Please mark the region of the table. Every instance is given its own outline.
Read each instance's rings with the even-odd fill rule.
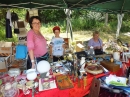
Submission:
[[[98,78],[104,76],[108,74],[110,74],[110,72],[108,73],[104,74],[106,73],[99,74],[95,76],[91,74],[88,73],[87,76],[87,85],[85,89],[84,88],[83,84],[83,80],[80,80],[81,86],[79,89],[78,84],[78,80],[77,78],[76,82],[73,82],[74,86],[74,88],[63,90],[59,90],[58,88],[50,90],[42,91],[36,94],[35,93],[35,97],[82,97],[88,94],[90,90],[91,83],[94,77]],[[32,97],[32,93],[28,94],[29,95],[24,95],[21,90],[20,93],[19,97]],[[117,72],[112,74],[115,74],[120,75],[120,74],[122,71],[122,69],[121,69]]]
[[[35,97],[82,97],[88,94],[89,92],[89,88],[90,90],[91,83],[93,79],[93,77],[94,77],[98,78],[108,74],[110,73],[101,73],[103,74],[99,74],[95,76],[91,74],[87,74],[87,86],[84,90],[83,84],[83,80],[80,81],[81,85],[80,89],[78,86],[78,80],[75,80],[77,81],[72,84],[74,84],[74,88],[63,90],[59,90],[58,88],[50,90],[42,91],[36,94],[35,93]],[[33,93],[28,94],[29,95],[24,95],[20,89],[20,93],[19,97],[32,97],[32,95],[31,94]]]

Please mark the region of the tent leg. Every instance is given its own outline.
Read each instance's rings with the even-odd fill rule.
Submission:
[[[124,16],[124,14],[117,14],[117,17],[118,21],[116,34],[116,40],[119,35],[120,29],[121,29],[122,21],[122,20]]]
[[[107,26],[108,22],[108,13],[106,13],[105,16],[105,26]]]
[[[71,40],[73,40],[73,38],[72,27],[70,19],[71,11],[70,9],[66,9],[64,10],[67,17],[66,19],[67,21],[67,25],[66,29],[67,37],[68,39],[68,32],[70,31]]]

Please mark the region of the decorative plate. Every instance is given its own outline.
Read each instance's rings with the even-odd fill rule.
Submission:
[[[97,74],[99,74],[103,72],[103,68],[99,65],[89,65],[91,66],[87,66],[85,69],[86,72],[96,75]]]

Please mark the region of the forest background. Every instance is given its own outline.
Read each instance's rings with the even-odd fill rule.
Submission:
[[[116,34],[117,24],[117,14],[108,14],[108,21],[109,22],[105,23],[105,19],[106,13],[93,12],[88,10],[72,10],[71,19],[70,18],[72,25],[74,41],[78,41],[78,40],[82,41],[89,40],[92,36],[92,32],[96,30],[100,32],[100,37],[104,40],[102,41],[107,41],[110,39],[114,39]],[[58,26],[60,26],[61,30],[61,36],[63,37],[67,37],[66,32],[66,15],[64,12],[64,10],[58,10],[55,9],[51,10],[39,10],[38,13],[42,20],[42,25],[41,30],[42,34],[46,37],[47,40],[50,40],[53,35],[52,28],[57,25]],[[130,42],[130,32],[129,34],[130,28],[130,14],[128,13],[127,12],[124,16],[121,29],[120,31],[120,35],[118,38],[124,42]],[[3,8],[1,8],[0,11],[0,41],[8,41],[17,42],[17,35],[13,33],[13,38],[6,38],[5,35],[5,21],[7,9]],[[25,20],[26,9],[11,9],[9,10],[16,12],[20,20]],[[27,28],[28,31],[30,29],[28,25]]]

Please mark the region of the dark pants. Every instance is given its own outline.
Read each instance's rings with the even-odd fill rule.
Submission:
[[[37,63],[43,60],[48,60],[49,56],[49,54],[48,53],[44,54],[44,55],[40,57],[36,57],[36,61]],[[29,55],[28,54],[27,65],[27,69],[33,68],[32,67],[32,65],[31,60]]]
[[[55,62],[59,60],[64,60],[64,57],[62,56],[59,57],[53,56],[53,62]]]

